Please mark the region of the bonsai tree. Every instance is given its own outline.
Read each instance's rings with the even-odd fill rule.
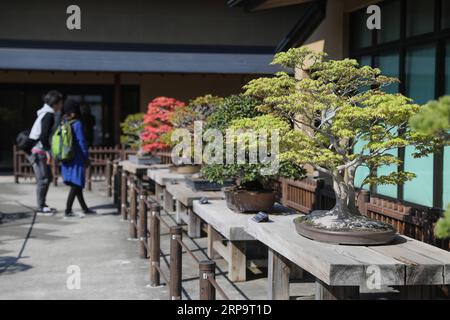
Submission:
[[[192,135],[194,132],[194,123],[197,121],[205,122],[206,120],[222,102],[223,98],[207,94],[209,95],[198,97],[190,101],[188,105],[184,107],[177,107],[171,115],[170,114],[169,121],[173,128],[162,136],[162,141],[171,146],[175,145],[175,141],[172,141],[172,134],[174,130],[179,129],[187,129]]]
[[[144,113],[138,113],[136,114],[132,114],[128,115],[124,121],[120,125],[122,132],[122,134],[120,138],[121,144],[129,148],[136,149],[140,150],[141,142],[140,138],[144,127]]]
[[[245,94],[262,99],[261,110],[278,115],[286,119],[295,130],[290,130],[282,141],[284,152],[281,158],[292,160],[301,165],[306,164],[310,165],[318,171],[331,177],[336,198],[336,205],[331,211],[317,211],[297,221],[301,224],[299,231],[304,225],[313,230],[343,231],[386,232],[385,239],[379,238],[379,243],[391,240],[393,236],[393,228],[388,224],[371,220],[360,214],[356,206],[355,172],[361,166],[366,166],[372,169],[370,174],[363,183],[400,184],[415,177],[413,173],[400,171],[381,176],[373,174],[375,169],[384,165],[400,165],[401,159],[386,152],[392,149],[411,145],[417,148],[416,157],[432,151],[431,141],[430,137],[412,131],[405,127],[409,120],[420,109],[410,99],[400,94],[391,94],[384,92],[383,88],[399,80],[384,76],[379,69],[359,66],[356,60],[346,59],[338,61],[326,59],[326,54],[315,52],[305,47],[292,49],[276,55],[272,63],[281,65],[286,68],[298,68],[310,76],[300,80],[285,72],[280,72],[270,78],[261,78],[250,81],[245,87]],[[358,153],[354,146],[359,143],[364,143],[364,147]],[[313,231],[307,235],[316,239]],[[365,243],[360,239],[355,239],[355,243]]]
[[[268,115],[263,115],[256,107],[262,102],[252,97],[247,97],[243,95],[234,95],[225,99],[222,105],[207,119],[205,129],[214,128],[220,130],[225,136],[227,132],[243,131],[240,137],[243,142],[240,146],[246,150],[239,150],[239,143],[234,150],[233,159],[236,160],[238,152],[243,151],[247,160],[249,160],[249,150],[248,146],[250,137],[247,130],[251,130],[255,131],[262,130],[269,132],[274,129],[279,131],[279,136],[283,137],[290,128],[287,122],[277,117]],[[261,162],[255,163],[237,163],[234,160],[233,163],[213,164],[205,165],[202,170],[202,174],[211,181],[223,184],[225,180],[231,179],[235,182],[238,189],[253,190],[264,190],[270,189],[270,181],[278,176],[288,176],[291,178],[299,178],[303,177],[303,169],[297,164],[290,161],[282,161],[276,173],[267,174],[267,171],[273,164]],[[262,141],[258,141],[257,149],[265,146],[266,150],[271,150],[271,145],[261,145]],[[234,136],[235,140],[239,136]],[[268,137],[270,141],[270,133]]]
[[[176,108],[181,108],[185,106],[184,103],[175,99],[166,97],[158,97],[151,101],[148,106],[148,110],[144,117],[144,128],[141,136],[143,153],[151,153],[157,151],[162,151],[168,148],[168,145],[161,140],[161,136],[172,129],[172,125],[169,120]]]
[[[450,145],[450,96],[446,96],[439,99],[439,101],[431,101],[421,108],[419,112],[411,118],[410,124],[412,128],[423,134],[430,135],[437,137],[443,145]],[[445,238],[450,237],[450,203],[442,218],[440,218],[436,224],[435,231],[436,236],[440,238]]]

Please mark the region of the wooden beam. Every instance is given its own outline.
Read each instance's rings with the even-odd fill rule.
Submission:
[[[119,73],[115,73],[117,74],[114,74],[114,97],[113,116],[113,120],[114,140],[115,144],[120,144],[120,129],[121,113],[122,109],[121,102],[122,97],[121,88],[121,76]]]
[[[277,252],[269,248],[268,257],[268,300],[289,300],[289,286],[290,272],[291,270],[289,261]]]

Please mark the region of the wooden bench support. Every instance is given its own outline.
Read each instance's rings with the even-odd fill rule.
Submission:
[[[207,229],[207,253],[209,258],[212,259],[220,258],[220,254],[214,249],[214,243],[217,242],[221,241],[222,237],[221,236],[212,226],[208,224]]]
[[[435,295],[435,291],[436,287],[434,286],[420,285],[415,285],[413,286],[403,286],[399,287],[400,295],[400,299],[403,300],[425,300],[432,299]]]
[[[127,210],[127,175],[125,171],[123,170],[122,169],[121,182],[121,215],[123,220],[127,220],[127,215],[128,217]]]
[[[174,212],[174,201],[173,197],[167,190],[167,188],[164,188],[163,195],[164,193],[163,200],[163,207],[166,212],[166,213],[170,214]]]
[[[136,239],[137,237],[137,193],[135,187],[135,181],[131,180],[130,183],[129,194],[130,204],[129,211],[130,209],[129,216],[130,220],[129,221],[129,238],[132,239]]]
[[[355,286],[330,286],[326,284],[320,280],[316,278],[316,300],[340,300],[359,299],[359,287]]]
[[[228,266],[229,271],[228,275],[231,281],[239,282],[246,281],[246,269],[247,265],[246,256],[246,241],[232,241],[231,239],[228,243],[229,251],[229,256],[230,258]]]
[[[291,264],[289,260],[288,260],[278,253],[269,248],[268,257],[268,300],[289,300],[290,295],[289,292],[289,282],[291,270]]]
[[[155,199],[156,203],[157,203],[161,205],[163,204],[164,192],[164,188],[162,186],[157,183],[155,183]]]
[[[194,238],[201,238],[201,219],[193,212],[191,207],[187,207],[180,201],[176,199],[176,220],[177,224],[183,224],[186,222],[188,226],[188,232],[189,237]]]

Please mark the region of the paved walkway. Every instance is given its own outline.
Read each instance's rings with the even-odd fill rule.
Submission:
[[[35,217],[32,212],[35,186],[31,183],[13,184],[10,177],[0,177],[0,211],[4,217],[0,229],[0,299],[168,299],[168,286],[153,288],[148,286],[148,261],[138,258],[137,242],[127,240],[128,224],[120,220],[110,200],[98,192],[85,192],[87,203],[98,210],[100,214],[70,221],[63,219],[62,213],[57,214],[53,217]],[[244,283],[234,284],[226,278],[226,264],[219,259],[217,281],[232,299],[264,299],[266,295],[266,277],[260,272],[256,271],[251,280]],[[183,253],[183,299],[198,299],[198,267],[188,255]],[[65,186],[51,187],[48,197],[48,204],[63,212],[68,190]],[[299,283],[293,285],[292,294],[302,299],[312,299],[314,292],[314,283]],[[200,259],[206,258],[206,238],[192,239],[185,237],[185,241]],[[162,269],[168,274],[167,263],[169,248],[168,230],[161,228]],[[67,280],[73,286],[73,274],[67,273],[79,269],[80,273],[81,285],[80,289],[68,289]],[[164,215],[163,218],[171,225],[175,224],[172,216]],[[97,184],[97,189],[102,187],[102,184]]]

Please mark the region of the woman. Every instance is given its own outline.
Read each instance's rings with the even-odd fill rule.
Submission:
[[[63,109],[64,117],[64,121],[70,121],[72,129],[73,145],[74,156],[73,160],[64,162],[61,165],[61,171],[64,183],[70,186],[70,190],[67,201],[65,213],[65,217],[82,217],[86,214],[93,214],[96,212],[90,209],[89,209],[85,202],[83,195],[83,190],[85,183],[85,169],[88,164],[89,155],[81,121],[79,120],[80,114],[80,106],[76,101],[68,99],[65,103]],[[76,196],[84,213],[75,214],[72,210],[72,207]]]

